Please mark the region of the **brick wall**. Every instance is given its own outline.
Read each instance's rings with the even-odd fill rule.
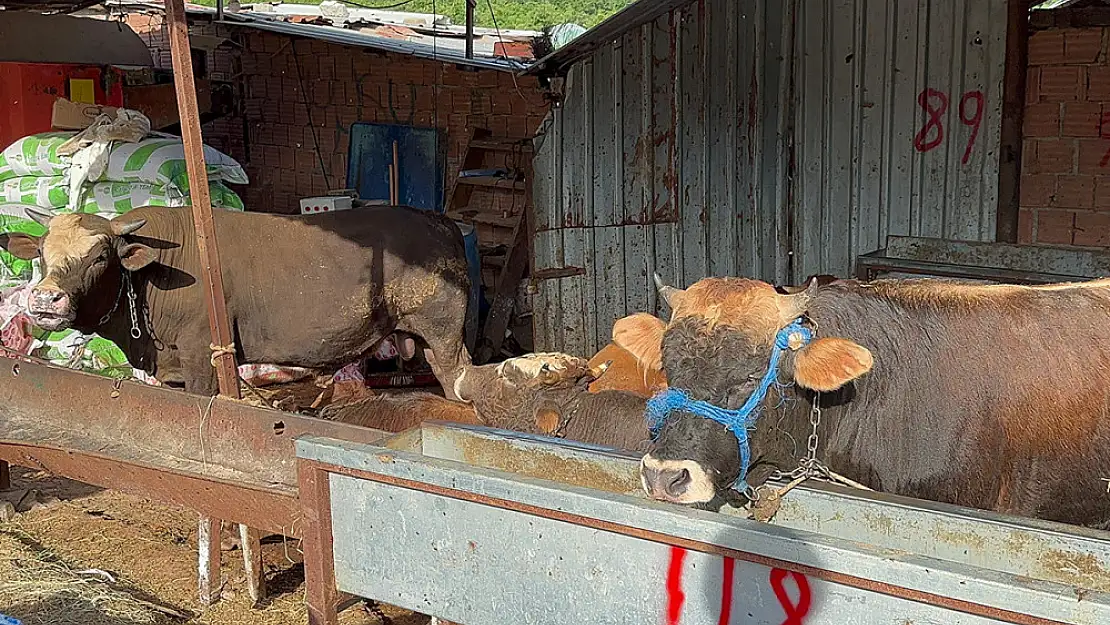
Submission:
[[[1092,247],[1110,247],[1110,117],[1110,60],[1107,48],[1110,39],[1105,28],[1058,28],[1034,32],[1030,37],[1024,129],[1019,231],[1019,242]]]
[[[501,138],[520,139],[535,134],[547,110],[535,78],[514,78],[506,72],[460,70],[454,65],[245,29],[232,29],[197,20],[191,23],[190,33],[217,35],[238,41],[242,49],[223,47],[208,55],[208,69],[211,79],[240,81],[244,118],[232,116],[204,125],[204,141],[241,161],[253,181],[247,188],[239,189],[249,210],[286,213],[299,211],[299,198],[346,186],[347,156],[350,126],[357,122],[397,123],[431,127],[435,121],[445,130],[448,143],[446,190],[451,188],[472,128],[485,127]],[[127,21],[151,48],[156,64],[168,68],[171,59],[162,15],[131,15]],[[523,210],[521,196],[478,189],[469,208],[506,216]],[[507,164],[491,158],[490,166]]]

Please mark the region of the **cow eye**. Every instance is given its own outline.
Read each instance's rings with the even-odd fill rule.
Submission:
[[[97,258],[96,262],[105,262],[109,259],[109,254],[107,250],[101,252]]]

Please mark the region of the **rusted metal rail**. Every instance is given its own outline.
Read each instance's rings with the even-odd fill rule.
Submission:
[[[256,407],[222,397],[204,397],[133,382],[119,382],[103,377],[49,366],[27,358],[14,359],[9,356],[0,360],[0,458],[20,466],[35,467],[66,478],[188,507],[208,518],[238,523],[258,536],[257,529],[299,538],[304,530],[298,501],[294,438],[311,433],[370,444],[381,439],[385,432]],[[218,562],[219,524],[203,526],[211,541],[200,544],[209,558]],[[244,563],[257,565],[256,556]]]

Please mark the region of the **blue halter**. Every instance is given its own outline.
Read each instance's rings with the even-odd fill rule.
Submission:
[[[789,347],[792,335],[800,338],[801,346],[807,345],[813,338],[813,332],[805,327],[798,318],[777,333],[768,367],[758,386],[741,407],[735,410],[726,410],[708,402],[692,399],[685,391],[672,387],[655,395],[647,402],[646,419],[652,439],[656,439],[668,416],[675,411],[683,411],[718,422],[723,425],[735,435],[739,445],[741,468],[733,487],[740,492],[746,492],[748,488],[746,478],[750,461],[750,450],[748,430],[754,427],[762,404],[770,387],[777,382],[778,369],[782,355]]]

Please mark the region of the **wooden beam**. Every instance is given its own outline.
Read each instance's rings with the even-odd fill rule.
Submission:
[[[205,294],[213,348],[213,360],[220,394],[235,399],[240,399],[237,366],[227,309],[207,176],[187,20],[183,0],[166,0],[165,7],[178,109],[185,154],[196,240],[202,268],[200,272]],[[198,538],[198,588],[201,604],[210,604],[218,599],[220,575],[220,519],[201,516]],[[247,582],[251,589],[261,588],[261,577]],[[244,556],[248,561],[254,554],[248,552],[248,545],[244,545]],[[261,566],[249,573],[261,576]]]
[[[1019,234],[1020,188],[1021,177],[1024,109],[1025,105],[1029,28],[1029,0],[1009,0],[1008,7],[1006,46],[998,184],[998,205],[996,219],[996,238],[998,242],[1017,243]]]

